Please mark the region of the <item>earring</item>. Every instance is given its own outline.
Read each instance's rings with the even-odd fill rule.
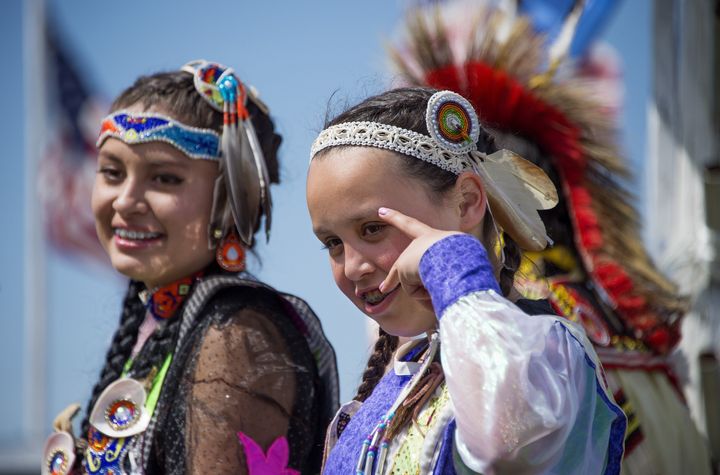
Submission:
[[[218,245],[216,252],[216,261],[223,269],[229,272],[242,272],[245,268],[245,251],[234,229],[226,235]]]

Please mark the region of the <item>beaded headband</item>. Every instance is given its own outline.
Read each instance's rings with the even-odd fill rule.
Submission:
[[[193,159],[220,160],[220,135],[213,130],[188,126],[161,114],[147,113],[139,113],[135,114],[124,110],[120,110],[112,113],[103,119],[99,136],[96,145],[99,149],[108,137],[113,137],[119,139],[128,144],[135,144],[159,141],[168,143]]]
[[[430,136],[425,135],[411,130],[376,122],[350,122],[338,124],[323,130],[314,142],[311,149],[311,158],[324,149],[336,146],[366,146],[386,149],[414,157],[433,164],[447,171],[457,174],[474,169],[468,153],[477,151],[476,142],[479,137],[479,121],[470,103],[460,95],[447,91],[440,91],[430,98],[426,113],[426,123]]]
[[[558,202],[557,192],[552,182],[541,169],[513,152],[502,150],[488,155],[477,150],[480,127],[478,117],[470,103],[460,95],[450,91],[438,91],[429,99],[426,111],[426,123],[429,135],[390,125],[376,122],[350,122],[333,125],[322,131],[314,142],[311,149],[311,161],[320,151],[337,146],[364,146],[384,149],[420,159],[457,175],[470,170],[481,177],[488,198],[488,204],[494,219],[524,250],[543,250],[550,241],[537,210],[553,208]]]

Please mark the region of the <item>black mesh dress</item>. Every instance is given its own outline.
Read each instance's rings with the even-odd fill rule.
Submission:
[[[148,429],[134,440],[130,451],[136,462],[148,474],[247,474],[243,447],[237,436],[238,431],[251,438],[265,451],[279,437],[285,436],[289,443],[290,454],[288,466],[305,474],[319,473],[325,428],[337,407],[338,388],[334,352],[323,335],[318,321],[308,306],[296,297],[279,293],[259,283],[226,275],[205,277],[195,286],[182,311],[182,322],[172,362],[163,383],[158,403]]]

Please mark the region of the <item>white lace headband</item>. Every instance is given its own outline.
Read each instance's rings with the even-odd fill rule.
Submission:
[[[361,146],[385,149],[420,159],[457,175],[467,171],[475,172],[482,179],[488,198],[488,202],[495,220],[525,250],[541,250],[551,241],[546,234],[545,227],[536,210],[553,208],[558,202],[557,192],[552,182],[541,169],[513,152],[504,149],[489,155],[476,150],[480,127],[478,118],[471,104],[463,97],[451,91],[439,91],[430,97],[426,111],[426,120],[429,136],[410,130],[382,123],[366,121],[336,124],[322,131],[313,143],[311,150],[311,161],[320,151],[337,146]]]
[[[440,91],[430,98],[426,113],[426,123],[430,136],[425,135],[411,130],[376,122],[350,122],[338,124],[323,130],[314,142],[311,149],[311,160],[319,151],[336,146],[366,146],[386,149],[414,157],[433,164],[447,171],[457,174],[473,169],[468,152],[476,151],[476,142],[479,137],[479,121],[470,103],[464,97],[449,91]]]
[[[433,164],[447,171],[457,174],[467,170],[472,170],[467,153],[457,154],[440,147],[437,142],[428,136],[407,129],[375,122],[348,122],[335,125],[323,130],[314,142],[311,151],[311,158],[324,149],[339,146],[365,146],[386,149],[414,157]]]

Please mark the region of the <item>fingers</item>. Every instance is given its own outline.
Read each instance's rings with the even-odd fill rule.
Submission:
[[[382,220],[395,227],[404,233],[409,237],[414,239],[433,230],[430,227],[414,218],[407,216],[397,211],[384,207],[378,208],[378,215]]]
[[[385,294],[389,292],[399,285],[400,281],[398,272],[395,265],[393,265],[390,270],[387,276],[384,280],[379,286],[379,290]]]

